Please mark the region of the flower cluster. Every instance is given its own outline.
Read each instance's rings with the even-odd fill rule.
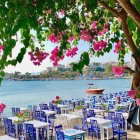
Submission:
[[[70,42],[72,42],[75,38],[74,34],[73,36],[72,34],[68,39],[67,41]]]
[[[107,43],[108,42],[102,40],[94,43],[93,44],[93,50],[97,51],[101,51],[102,50],[106,47]]]
[[[90,29],[96,29],[97,25],[95,20],[94,23],[93,21],[90,27],[92,28]]]
[[[132,98],[134,98],[136,95],[136,91],[134,90],[129,90],[131,91],[127,91],[128,96]]]
[[[71,49],[68,49],[68,50],[66,54],[67,57],[72,57],[77,54],[78,48],[79,47],[75,47]]]
[[[124,67],[122,66],[114,66],[113,65],[112,70],[114,74],[114,75],[118,76],[122,76],[124,73]]]
[[[45,23],[43,18],[39,18],[38,20],[39,24],[44,24]]]
[[[57,45],[55,48],[51,53],[50,60],[54,61],[53,62],[53,65],[56,66],[57,66],[59,61],[62,60],[63,60],[64,56],[59,57],[58,55],[59,51],[59,49]]]
[[[45,52],[38,50],[37,49],[34,53],[30,52],[28,53],[30,56],[30,60],[33,61],[34,66],[35,65],[39,65],[37,66],[41,65],[42,62],[45,58],[46,60],[46,58],[49,54]]]
[[[99,30],[98,33],[97,32],[98,36],[101,36],[105,34],[108,30],[109,24],[107,23],[105,24],[104,24],[103,28],[100,32]]]
[[[0,45],[0,53],[3,51],[4,47],[3,45]]]
[[[16,114],[17,119],[18,118],[15,122],[17,124],[19,124],[30,119],[30,113],[26,111],[22,112],[20,112]]]
[[[81,33],[80,37],[82,41],[83,40],[89,42],[92,38],[88,30],[82,30]]]
[[[57,37],[53,34],[49,36],[48,39],[53,43],[58,43],[58,37]]]
[[[115,46],[114,54],[115,53],[119,53],[117,52],[122,51],[121,40],[119,40]]]
[[[2,103],[0,105],[0,113],[4,113],[3,112],[6,107],[6,105]]]
[[[52,104],[58,105],[56,104],[61,104],[62,102],[61,98],[58,96],[57,95],[55,100],[52,100]]]

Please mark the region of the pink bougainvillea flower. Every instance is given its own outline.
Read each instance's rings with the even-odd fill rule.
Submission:
[[[72,57],[77,54],[78,49],[77,45],[76,47],[69,49],[68,50],[66,53],[67,58],[68,57]]]
[[[39,24],[43,24],[44,23],[44,19],[43,18],[39,18],[38,20]]]
[[[49,36],[48,39],[53,43],[58,43],[58,38],[53,34]]]
[[[59,61],[64,59],[64,55],[63,54],[60,58],[58,55],[59,51],[59,49],[57,45],[55,48],[51,53],[50,60],[53,61],[53,65],[56,66],[57,66]]]
[[[121,18],[119,16],[117,20],[119,21],[117,22],[121,22]]]
[[[2,45],[0,45],[0,54],[4,48],[4,46]]]
[[[97,35],[100,36],[104,35],[107,31],[108,33],[109,24],[107,23],[105,23],[102,30],[98,31]]]
[[[65,15],[65,11],[63,10],[61,10],[60,13],[63,17]]]
[[[32,63],[37,66],[42,65],[40,64],[44,61],[43,60],[47,59],[46,58],[49,54],[45,52],[39,50],[35,50],[35,52],[34,53],[30,52],[28,53],[30,56],[30,60],[34,62]]]
[[[74,34],[73,36],[72,34],[68,39],[67,41],[70,42],[72,42],[75,38]]]
[[[92,38],[88,30],[82,30],[81,33],[80,38],[85,41],[89,42]]]
[[[138,97],[136,100],[137,105],[140,106],[140,99]]]
[[[124,67],[122,66],[114,66],[113,65],[112,70],[114,74],[114,75],[118,76],[122,76],[124,73]]]
[[[65,17],[65,11],[63,9],[58,12],[57,13],[57,18],[59,18],[60,19]]]
[[[99,36],[103,35],[104,33],[101,31],[100,31],[96,34]]]
[[[114,53],[119,53],[117,52],[122,51],[121,40],[119,40],[115,46]]]
[[[60,97],[58,96],[56,96],[56,100],[60,99]]]
[[[91,25],[91,28],[94,29],[97,27],[96,22],[95,20]]]
[[[6,105],[2,103],[0,105],[0,113],[2,113],[6,107]]]
[[[127,91],[128,96],[132,98],[134,98],[136,95],[136,91],[134,90],[129,90],[131,91]]]
[[[55,100],[52,100],[52,104],[55,104]]]
[[[100,40],[102,41],[94,42],[93,45],[93,50],[97,51],[101,51],[102,50],[106,47],[107,43],[106,41]]]
[[[4,108],[6,108],[6,105],[2,103],[1,102],[1,106]]]

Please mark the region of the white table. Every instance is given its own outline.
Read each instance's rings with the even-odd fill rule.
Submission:
[[[127,125],[128,113],[122,113],[123,116],[125,120],[125,131],[127,131]]]
[[[47,117],[47,123],[49,120],[49,115],[56,114],[56,112],[55,111],[47,110],[40,110],[44,112],[45,112],[45,113]]]
[[[85,138],[85,134],[86,132],[81,130],[71,129],[70,129],[63,130],[64,134],[64,135],[68,137],[68,140],[74,139],[73,138],[73,136],[80,135],[82,135],[83,139],[84,140]]]
[[[3,135],[5,136],[0,136],[0,140],[18,140],[7,135]]]
[[[104,126],[107,126],[112,124],[111,121],[112,120],[101,119],[103,118],[90,117],[91,118],[87,118],[87,122],[90,123],[90,120],[97,120],[97,122],[100,127],[101,140],[104,140]]]
[[[80,116],[72,114],[60,114],[60,116],[66,116],[68,120],[79,118],[82,118]]]
[[[57,107],[63,108],[68,107],[68,105],[58,104]]]
[[[49,140],[49,123],[43,122],[37,120],[33,120],[31,121],[23,122],[26,124],[32,124],[36,130],[36,140],[39,140],[39,136],[38,138],[39,132],[39,128],[41,128],[46,127],[47,129],[47,136]]]
[[[99,114],[97,113],[103,113],[107,110],[96,109],[92,108],[86,109],[89,111],[90,110],[94,110],[94,114],[95,113]]]
[[[20,108],[20,111],[26,111],[28,109],[26,108]]]
[[[116,104],[116,107],[120,106],[121,107],[128,107],[130,105],[127,103],[123,103],[125,104],[120,103],[122,104]]]
[[[13,124],[14,122],[19,120],[19,118],[15,116],[11,116],[13,117],[8,117],[8,119],[12,120]]]
[[[60,107],[61,109],[62,114],[63,112],[67,113],[65,112],[72,109],[67,105],[58,104],[57,107]]]

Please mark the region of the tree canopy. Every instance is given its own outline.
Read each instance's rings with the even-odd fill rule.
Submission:
[[[4,70],[9,64],[14,66],[18,63],[21,63],[26,53],[30,54],[31,61],[36,65],[40,65],[45,58],[49,57],[55,67],[61,59],[62,60],[66,57],[72,57],[77,54],[78,47],[78,43],[81,39],[89,43],[89,52],[82,52],[79,62],[73,62],[73,69],[76,71],[82,72],[82,68],[86,65],[88,65],[90,61],[89,55],[93,55],[97,57],[103,56],[105,53],[109,53],[112,49],[118,56],[119,65],[123,65],[124,61],[124,57],[126,53],[130,50],[139,68],[140,66],[140,0],[72,0],[6,0],[0,0],[0,51],[1,55],[0,62],[0,79],[2,80],[4,76]],[[23,45],[17,57],[13,58],[12,56],[12,52],[16,45],[18,41]],[[55,44],[55,46],[50,53],[46,52],[47,45],[44,43],[48,40]]]

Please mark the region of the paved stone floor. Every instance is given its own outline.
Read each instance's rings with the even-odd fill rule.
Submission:
[[[128,131],[128,140],[140,140],[140,132],[137,131],[132,131],[132,130],[130,130]],[[4,135],[4,129],[2,127],[0,127],[0,136]],[[91,138],[86,138],[86,140],[94,140],[94,139]],[[121,139],[121,140],[125,140],[125,139]],[[95,140],[96,140],[96,139]],[[117,140],[117,139],[116,139]]]
[[[131,140],[140,140],[140,132],[136,131],[129,130],[128,133],[128,139]]]

